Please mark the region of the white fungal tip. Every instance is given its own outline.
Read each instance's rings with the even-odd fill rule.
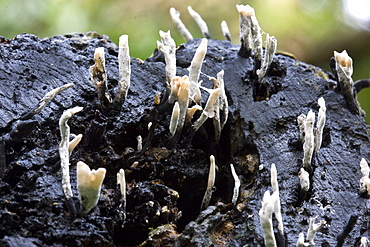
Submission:
[[[313,124],[313,123],[315,119],[315,115],[313,111],[311,110],[310,110],[307,115],[306,120],[307,123]]]
[[[88,187],[93,190],[100,190],[104,177],[105,179],[106,169],[104,168],[100,168],[97,170],[91,170],[89,166],[80,160],[77,164],[77,178],[78,186],[81,186]]]
[[[301,189],[305,191],[308,191],[310,187],[309,173],[303,168],[301,168],[300,171],[299,176]]]
[[[326,109],[325,101],[323,97],[320,97],[318,101],[318,104],[321,108]]]
[[[105,52],[104,47],[98,47],[97,49],[96,47],[94,54],[94,58],[95,62],[101,61],[99,62],[102,64],[106,63],[105,62]]]
[[[346,50],[343,50],[341,53],[334,51],[334,56],[336,61],[343,67],[349,68],[352,67],[352,59],[348,54]]]
[[[180,111],[180,107],[178,102],[175,102],[172,113],[170,123],[169,129],[171,134],[174,135],[176,131],[179,119]]]
[[[360,162],[361,172],[364,178],[365,177],[369,177],[370,168],[369,167],[367,162],[363,157]]]
[[[74,107],[70,109],[69,108],[69,112],[72,114],[75,114],[83,110],[83,107]]]
[[[210,161],[211,163],[215,163],[215,159],[214,155],[211,155],[210,157]]]
[[[100,168],[97,170],[91,170],[90,167],[83,162],[79,161],[77,164],[77,185],[79,193],[80,200],[83,212],[83,213],[87,213],[94,207],[95,207],[99,199],[100,195],[101,186],[106,174],[106,168]]]
[[[118,173],[117,174],[117,184],[120,184],[120,189],[122,197],[123,196],[125,196],[126,192],[126,186],[125,173],[124,169],[120,169]]]
[[[119,47],[127,47],[128,45],[128,35],[121,35],[119,38]]]
[[[69,142],[68,149],[68,151],[70,154],[79,143],[81,140],[83,136],[82,134],[78,134],[73,140]]]

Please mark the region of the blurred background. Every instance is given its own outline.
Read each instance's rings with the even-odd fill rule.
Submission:
[[[43,38],[66,33],[96,31],[100,34],[107,34],[117,45],[119,35],[128,34],[129,38],[131,56],[143,59],[151,55],[156,46],[156,42],[159,38],[158,30],[170,31],[178,45],[184,42],[171,20],[169,13],[170,6],[176,8],[181,14],[181,18],[194,37],[201,37],[200,31],[188,13],[187,6],[192,6],[203,18],[207,22],[212,38],[223,39],[220,26],[221,21],[225,20],[228,24],[232,38],[233,43],[239,44],[239,17],[235,4],[249,4],[254,8],[262,30],[276,37],[278,41],[278,49],[294,54],[301,61],[318,66],[330,71],[329,61],[335,51],[341,52],[344,48],[353,59],[354,71],[353,77],[354,81],[365,78],[370,78],[370,0],[251,0],[247,1],[225,0],[81,0],[0,0],[0,35],[10,39],[21,33],[31,33]],[[358,98],[362,107],[367,113],[367,123],[370,123],[370,89],[365,89],[359,93]]]

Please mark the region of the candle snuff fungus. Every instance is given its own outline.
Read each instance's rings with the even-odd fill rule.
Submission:
[[[277,172],[276,165],[273,163],[271,166],[271,185],[273,190],[274,204],[274,211],[275,217],[278,223],[278,230],[282,237],[284,235],[283,224],[281,210],[280,198],[279,193],[279,188],[277,178]]]
[[[60,132],[61,136],[61,141],[59,145],[59,152],[61,164],[62,174],[62,186],[64,194],[66,198],[67,204],[73,218],[76,213],[75,206],[73,200],[73,194],[70,182],[69,167],[70,163],[69,158],[72,151],[79,141],[80,137],[75,138],[72,142],[69,140],[70,136],[70,128],[67,123],[70,118],[75,114],[79,112],[84,108],[81,107],[75,107],[64,111],[59,121]]]
[[[189,102],[189,80],[188,76],[183,76],[179,82],[179,87],[177,95],[177,100],[179,107],[179,112],[176,130],[176,132],[178,132],[181,134],[184,124]]]
[[[277,48],[277,39],[276,41],[275,37],[271,36],[268,34],[266,34],[266,47],[263,60],[261,69],[258,69],[257,72],[259,82],[261,82],[265,75],[266,75],[267,71],[273,60],[273,58]]]
[[[324,223],[315,224],[313,215],[320,215],[332,225],[315,238],[320,245],[335,246],[338,229],[343,227],[343,217],[337,217],[336,212],[359,212],[363,207],[363,197],[351,197],[353,184],[359,181],[358,156],[366,157],[370,148],[362,117],[350,112],[342,95],[338,93],[333,76],[325,71],[320,71],[325,77],[317,76],[317,67],[305,64],[279,53],[275,55],[273,40],[256,25],[254,10],[248,6],[242,12],[248,35],[241,35],[242,41],[250,40],[250,54],[241,56],[236,53],[244,48],[228,41],[196,39],[177,47],[169,32],[160,32],[160,39],[152,56],[144,61],[129,58],[127,37],[123,36],[118,47],[104,37],[83,40],[83,46],[78,40],[62,36],[64,42],[41,42],[37,47],[43,51],[37,54],[43,56],[44,46],[59,44],[70,48],[69,52],[58,54],[61,59],[68,55],[69,62],[77,54],[89,61],[78,65],[78,73],[71,69],[77,85],[69,97],[58,97],[51,110],[60,113],[67,107],[78,105],[84,106],[85,112],[71,121],[71,127],[84,134],[82,143],[73,151],[83,136],[70,134],[67,119],[83,109],[78,107],[66,111],[71,116],[61,115],[61,153],[62,173],[53,171],[49,166],[39,167],[42,161],[49,165],[56,148],[55,133],[47,124],[57,121],[54,112],[37,117],[42,120],[34,135],[17,146],[5,146],[0,142],[0,173],[4,166],[5,176],[0,186],[8,198],[4,204],[6,220],[12,228],[1,227],[7,231],[19,233],[29,225],[44,230],[43,221],[21,216],[26,215],[33,217],[46,216],[58,220],[66,213],[66,208],[59,203],[64,197],[49,189],[56,179],[63,177],[63,189],[67,188],[66,196],[69,213],[74,214],[69,204],[74,202],[72,191],[80,195],[82,218],[58,221],[50,232],[64,232],[66,225],[73,233],[73,238],[68,238],[68,247],[77,244],[111,246],[163,246],[166,240],[170,246],[200,246],[206,244],[221,246],[266,246],[312,246],[315,233]],[[361,161],[361,190],[367,194],[370,182],[368,165]],[[55,199],[51,214],[34,213],[34,208],[27,208],[30,203],[47,211],[50,207],[48,200],[35,200],[39,194]],[[96,62],[91,82],[96,79],[97,90],[87,83],[88,67]],[[68,165],[74,169],[78,160],[83,160],[98,170],[92,170],[82,162],[77,163],[77,189],[75,185],[76,172],[69,174]],[[127,96],[126,107],[117,111],[117,95]],[[346,238],[358,241],[361,225],[357,224],[353,235]],[[19,210],[11,200],[28,197]],[[343,176],[338,170],[345,171],[346,183],[326,178]],[[55,242],[42,231],[42,244]],[[171,225],[171,231],[149,234],[167,225]],[[267,36],[266,48],[260,48],[260,37]],[[308,228],[308,220],[310,225],[306,241],[300,230]],[[328,103],[329,121],[326,124],[326,99]],[[89,214],[98,203],[100,194],[99,210]],[[295,124],[296,116],[304,112],[298,119],[299,129]],[[12,122],[8,122],[2,130],[10,129]],[[285,171],[278,173],[274,162]],[[22,225],[21,230],[14,230],[16,224]],[[71,154],[78,157],[69,162]],[[23,184],[30,185],[31,194]],[[13,188],[17,194],[8,195]],[[28,38],[27,42],[40,42]],[[271,164],[271,181],[268,173]],[[5,49],[8,44],[3,44],[0,49]],[[216,181],[216,159],[218,163]],[[43,177],[35,177],[44,172]],[[51,38],[60,41],[61,37]],[[16,39],[8,42],[20,42]]]
[[[202,33],[205,38],[210,39],[211,37],[209,33],[208,27],[206,23],[201,16],[197,12],[193,10],[191,6],[188,6],[188,10],[189,14],[193,17],[194,21],[196,22]]]
[[[213,89],[209,90],[210,92],[207,102],[201,115],[198,119],[193,125],[193,129],[196,131],[199,129],[208,118],[213,118],[215,115],[215,108],[213,107],[220,107],[216,104],[215,104],[218,100],[219,95],[221,91],[220,87],[216,89]]]
[[[222,21],[221,24],[221,29],[224,37],[229,41],[231,41],[231,37],[229,29],[227,24],[226,21]]]
[[[232,200],[232,204],[235,206],[236,206],[239,195],[240,183],[241,183],[239,178],[235,171],[233,164],[230,164],[230,167],[232,175],[234,179],[235,184],[234,185]]]
[[[106,168],[100,168],[97,170],[91,170],[89,166],[83,162],[79,161],[77,164],[77,186],[81,205],[82,213],[87,214],[91,209],[95,207],[100,197],[101,186],[105,177],[106,172]]]
[[[272,196],[268,190],[267,190],[264,195],[262,201],[262,206],[259,212],[260,220],[261,224],[264,234],[264,240],[265,246],[272,247],[276,247],[276,241],[273,229],[272,219],[272,215],[274,208],[274,200]]]
[[[314,150],[314,133],[313,128],[315,120],[315,115],[314,113],[311,109],[306,116],[305,125],[305,140],[303,146],[304,156],[303,161],[303,165],[306,169],[311,167],[311,163],[312,157]]]
[[[119,74],[118,91],[113,100],[109,92],[108,87],[107,81],[108,79],[105,62],[105,54],[104,47],[99,47],[95,49],[94,58],[94,64],[89,69],[91,80],[91,84],[94,86],[98,93],[98,97],[100,101],[102,108],[106,111],[113,109],[120,111],[123,104],[126,99],[129,89],[130,85],[131,73],[131,69],[129,49],[128,42],[128,35],[122,35],[119,39],[118,64]]]
[[[112,103],[112,99],[109,94],[108,90],[107,79],[107,75],[105,63],[105,54],[104,47],[100,47],[95,49],[94,58],[95,64],[90,67],[89,72],[90,70],[91,82],[93,86],[94,86],[98,93],[98,97],[103,108],[108,108],[109,104]]]
[[[304,141],[305,131],[305,125],[306,119],[306,115],[302,114],[297,117],[297,122],[299,127],[300,135],[300,141]]]
[[[60,87],[54,89],[45,94],[45,96],[39,101],[39,105],[35,108],[22,117],[22,119],[26,119],[30,118],[38,113],[49,103],[60,93],[67,89],[71,88],[73,85],[71,82]]]
[[[159,32],[161,39],[161,41],[157,41],[157,47],[159,51],[163,53],[165,59],[166,65],[166,85],[167,91],[168,93],[171,89],[171,83],[172,79],[176,76],[176,44],[172,37],[171,36],[170,31],[164,33],[161,29]]]
[[[255,10],[248,5],[236,5],[236,7],[240,15],[240,38],[241,46],[239,51],[239,55],[242,56],[250,56],[252,53],[252,47],[251,26],[251,22],[249,17],[254,11]]]
[[[304,139],[303,148],[304,153],[303,162],[303,167],[308,170],[311,166],[311,162],[313,154],[318,152],[321,147],[322,143],[324,128],[326,120],[326,107],[324,97],[320,97],[318,101],[318,105],[320,106],[318,114],[318,118],[316,124],[316,128],[314,131],[315,114],[311,109],[307,115],[302,114],[297,117],[297,121],[299,126],[300,134],[300,140]]]
[[[367,162],[363,157],[360,162],[361,174],[362,172],[362,177],[360,180],[360,193],[363,193],[367,191],[370,196],[370,179],[369,177],[370,169]]]
[[[117,174],[117,184],[119,184],[120,185],[121,201],[120,207],[122,210],[121,216],[122,220],[125,220],[126,216],[126,182],[125,173],[124,169],[120,169],[118,173]]]
[[[189,83],[190,87],[189,91],[190,95],[189,96],[191,100],[198,104],[200,103],[201,98],[199,77],[201,72],[202,65],[207,51],[208,40],[204,38],[205,39],[202,39],[200,44],[197,49],[193,58],[191,64],[189,68]]]
[[[206,209],[209,205],[210,201],[212,197],[213,188],[215,181],[216,173],[216,169],[215,158],[212,154],[210,157],[210,167],[208,180],[207,187],[206,191],[201,204],[201,211]]]
[[[308,191],[310,187],[309,173],[302,167],[300,170],[299,176],[300,182],[300,188],[304,191]]]
[[[282,218],[280,200],[278,183],[277,178],[277,172],[275,164],[272,164],[270,174],[271,172],[271,185],[273,189],[272,195],[268,189],[264,194],[262,201],[262,206],[259,212],[261,226],[262,226],[264,234],[264,239],[265,245],[269,247],[273,247],[277,246],[275,236],[273,229],[272,218],[272,213],[274,213],[277,221],[278,225],[279,238],[284,239],[284,234]]]
[[[325,101],[323,97],[320,97],[318,101],[318,105],[320,106],[318,114],[318,117],[316,125],[315,142],[315,153],[317,153],[320,148],[321,148],[323,136],[323,133],[326,120],[326,108]]]
[[[180,12],[179,12],[174,8],[170,8],[170,13],[172,20],[176,26],[180,34],[184,39],[187,42],[193,40],[193,36],[192,35],[181,20],[180,17]]]
[[[353,63],[352,59],[348,54],[346,50],[343,50],[341,53],[334,51],[335,69],[334,74],[336,74],[338,82],[337,86],[344,98],[350,110],[358,114],[362,113],[361,107],[359,105],[357,101],[355,92],[354,91],[354,84],[352,79],[353,69]]]
[[[326,221],[325,220],[321,220],[319,223],[315,223],[317,216],[313,217],[311,217],[309,223],[309,228],[307,232],[307,242],[304,241],[304,233],[300,233],[299,236],[296,246],[299,247],[311,246],[315,246],[314,240],[315,234],[316,236],[317,231],[321,230],[322,228],[326,223]]]
[[[114,100],[118,107],[122,106],[122,105],[127,97],[128,92],[130,85],[131,70],[130,59],[130,52],[128,42],[128,35],[121,35],[119,38],[119,50],[118,57],[119,69],[119,73],[118,92]]]
[[[179,103],[177,102],[175,102],[172,113],[169,128],[170,132],[172,135],[172,137],[175,133],[177,128],[179,118],[180,110]]]

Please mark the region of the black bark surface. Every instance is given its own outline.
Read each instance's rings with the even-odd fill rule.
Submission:
[[[0,39],[0,174],[2,178],[0,185],[0,243],[5,246],[129,246],[141,244],[145,246],[263,246],[263,234],[258,214],[264,192],[270,188],[270,165],[275,162],[277,169],[286,246],[295,246],[299,232],[307,232],[310,217],[316,216],[328,222],[316,236],[315,243],[319,246],[335,246],[343,241],[343,246],[358,246],[361,236],[368,236],[368,197],[359,194],[360,166],[361,157],[369,160],[370,146],[368,129],[363,116],[350,112],[342,95],[335,91],[336,82],[332,74],[282,54],[277,54],[261,85],[253,77],[253,57],[238,57],[239,46],[226,41],[210,40],[200,79],[205,87],[212,88],[212,83],[208,78],[223,69],[229,105],[229,118],[218,143],[214,142],[213,120],[207,120],[188,145],[185,129],[176,148],[169,148],[170,134],[168,129],[171,111],[162,111],[158,106],[156,96],[165,94],[165,65],[163,56],[157,52],[145,61],[131,58],[131,87],[121,111],[104,112],[101,108],[96,91],[90,82],[89,68],[93,63],[94,48],[105,47],[109,89],[111,94],[116,94],[118,78],[118,47],[106,37],[93,33],[60,36],[44,39],[28,34],[17,35],[13,40]],[[76,183],[76,164],[80,159],[93,168],[103,167],[107,169],[100,200],[96,208],[87,215],[71,219],[62,190],[58,147],[60,140],[58,122],[63,111],[74,106],[81,106],[85,108],[69,120],[72,134],[84,134],[83,139],[71,156],[71,180],[76,206],[78,202]],[[322,148],[312,157],[311,188],[305,197],[300,196],[298,173],[302,164],[303,153],[296,117],[311,110],[318,113],[317,99],[324,97],[328,109]],[[196,39],[177,48],[177,75],[185,76],[200,40]],[[218,169],[213,197],[207,210],[199,213],[201,203],[207,184],[210,154],[215,156]],[[46,93],[55,88],[71,82],[75,85],[60,94],[38,114],[26,121],[21,118],[34,108]],[[119,188],[116,184],[116,174],[120,168],[133,170],[126,178],[128,185],[126,221],[122,220]],[[234,165],[242,183],[238,205],[234,208],[231,203],[234,183],[230,170],[230,162]],[[138,134],[143,137],[144,150],[136,151]],[[139,162],[138,168],[129,168],[135,160]],[[209,97],[203,91],[203,102]],[[152,129],[148,130],[148,122],[152,122]]]

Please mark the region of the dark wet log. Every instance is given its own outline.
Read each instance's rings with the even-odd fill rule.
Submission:
[[[163,56],[157,52],[145,61],[132,59],[131,87],[121,111],[102,112],[96,91],[89,81],[89,68],[93,63],[94,49],[101,46],[105,47],[109,89],[115,96],[118,78],[118,48],[106,37],[92,33],[52,37],[47,40],[23,33],[12,40],[2,39],[0,45],[0,135],[2,139],[0,150],[0,170],[4,175],[0,185],[0,238],[3,244],[22,241],[39,245],[100,246],[138,245],[146,240],[150,230],[171,223],[171,237],[161,232],[156,235],[168,239],[170,245],[200,245],[212,242],[216,244],[263,246],[263,234],[258,215],[263,193],[270,188],[270,165],[275,162],[277,169],[286,246],[294,246],[301,231],[307,233],[309,218],[318,215],[318,220],[324,219],[327,223],[314,240],[318,246],[337,246],[337,238],[346,228],[350,215],[358,215],[358,219],[344,241],[343,246],[350,246],[362,236],[368,235],[366,198],[358,194],[361,157],[369,160],[370,144],[364,117],[350,112],[343,97],[333,89],[336,83],[332,74],[284,55],[277,54],[263,81],[263,86],[257,87],[253,72],[254,62],[252,57],[238,57],[239,46],[226,41],[209,40],[208,51],[202,69],[203,86],[212,88],[213,83],[207,76],[215,76],[221,69],[225,70],[224,77],[229,104],[229,119],[221,134],[221,141],[215,144],[212,120],[206,122],[202,131],[196,132],[190,141],[184,129],[177,148],[166,149],[171,136],[168,130],[171,110],[157,111],[156,94],[165,92],[165,66]],[[107,172],[101,199],[95,211],[71,223],[61,185],[61,175],[54,167],[60,140],[58,121],[63,111],[74,106],[84,106],[83,111],[70,119],[71,133],[85,135],[71,156],[71,183],[77,201],[75,165],[79,159],[96,169],[105,166]],[[302,165],[303,152],[296,117],[311,110],[318,113],[317,99],[324,97],[328,109],[322,147],[313,157],[310,189],[304,197],[300,196],[298,173]],[[33,109],[48,91],[71,82],[75,85],[59,95],[31,120],[37,122],[32,131],[26,131],[14,142],[9,140],[22,115]],[[127,175],[128,188],[126,218],[124,223],[119,214],[120,197],[115,174],[122,168],[127,169],[135,160],[140,164]],[[200,214],[199,209],[207,184],[210,154],[215,155],[218,168],[211,206]],[[179,47],[177,51],[177,75],[185,75],[200,40],[196,39]],[[234,182],[229,168],[232,162],[242,183],[239,203],[234,209],[231,204]],[[145,150],[136,151],[138,134],[143,137]],[[174,235],[174,224],[182,235]],[[148,130],[148,122],[153,122],[153,129]],[[14,238],[19,235],[23,236],[19,241]],[[203,93],[203,103],[208,96]]]

